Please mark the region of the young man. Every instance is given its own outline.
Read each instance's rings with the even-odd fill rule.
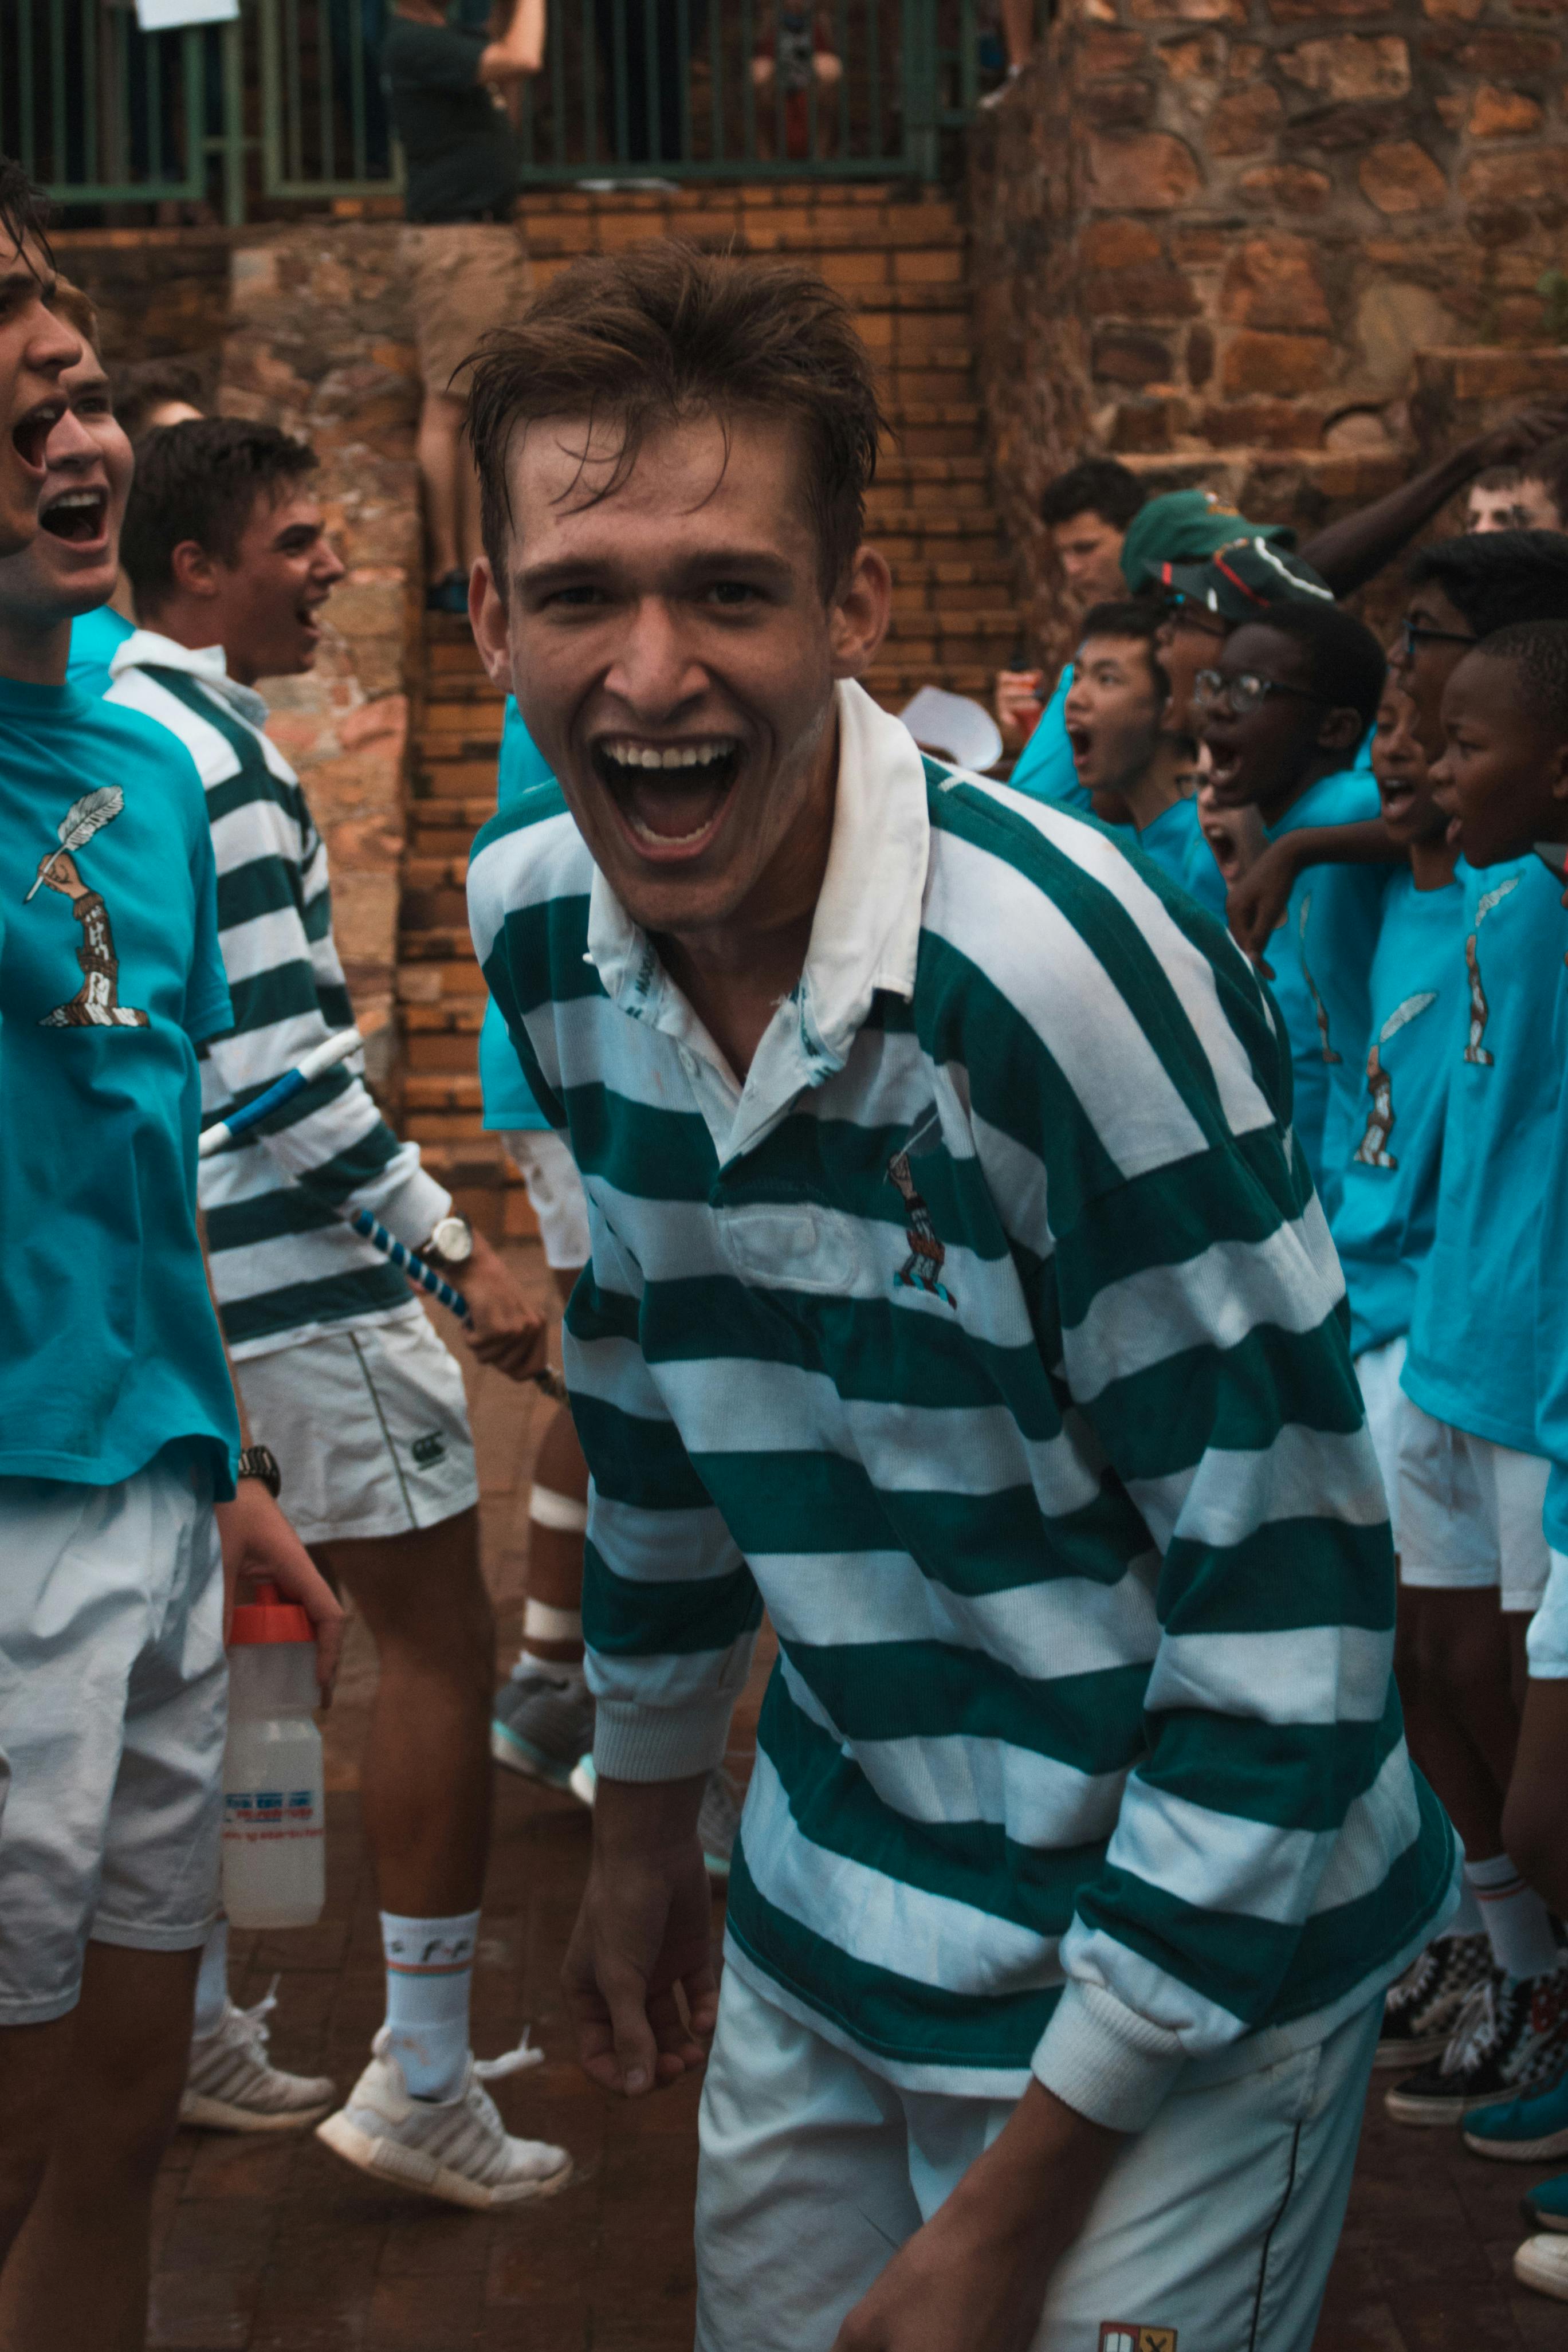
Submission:
[[[1299,826],[1340,823],[1377,814],[1377,790],[1369,774],[1348,764],[1378,709],[1386,668],[1382,652],[1365,625],[1335,606],[1292,603],[1233,630],[1213,667],[1197,681],[1216,800],[1222,805],[1257,807],[1270,838]],[[1367,1045],[1369,970],[1381,920],[1385,868],[1330,867],[1292,891],[1283,931],[1270,946],[1275,992],[1286,1024],[1295,1074],[1293,1127],[1332,1219],[1339,1200],[1339,1181],[1355,1131]]]
[[[93,385],[91,397],[96,407],[110,410],[132,446],[150,431],[200,417],[201,373],[187,361],[153,361],[118,370],[110,384],[99,356],[97,372],[105,380]],[[73,626],[68,681],[90,694],[108,693],[112,658],[135,625],[108,602],[78,616]],[[73,320],[97,351],[96,325],[89,331],[73,311]],[[91,311],[86,298],[72,289],[64,290]],[[120,601],[130,609],[130,592],[125,589]],[[80,414],[82,394],[76,401]]]
[[[1546,443],[1521,463],[1512,521],[1521,527],[1562,533],[1568,526],[1568,437]]]
[[[1340,1321],[1338,1266],[1283,1119],[1290,1080],[1263,994],[1208,922],[1155,892],[1095,827],[927,762],[853,681],[875,657],[891,607],[887,567],[861,534],[879,418],[869,363],[842,302],[814,276],[653,246],[564,271],[477,371],[474,415],[488,547],[474,604],[489,672],[511,685],[560,790],[480,836],[469,879],[476,942],[538,1101],[569,1133],[589,1199],[592,1255],[567,1316],[572,1398],[591,1472],[586,1609],[600,1775],[593,1869],[566,1971],[589,2072],[633,2096],[697,2063],[716,2010],[696,1813],[766,1603],[781,1640],[730,1885],[727,1966],[703,2103],[698,2340],[706,2352],[1077,2347],[1116,2326],[1242,2341],[1264,2293],[1275,2352],[1305,2352],[1341,2216],[1384,1983],[1446,1908],[1453,1864],[1448,1825],[1408,1767],[1390,1693],[1394,1582],[1385,1517]]]
[[[507,2204],[560,2184],[568,2160],[559,2149],[509,2137],[476,2074],[468,2044],[468,2011],[488,1829],[487,1716],[494,1676],[494,1620],[479,1568],[476,1479],[461,1372],[394,1266],[344,1221],[361,1208],[449,1275],[468,1297],[479,1360],[522,1377],[541,1354],[543,1328],[497,1255],[382,1120],[360,1076],[340,1067],[241,1144],[204,1162],[202,1186],[216,1297],[248,1410],[288,1480],[298,1528],[321,1565],[354,1599],[376,1643],[381,1677],[363,1768],[363,1807],[381,1894],[389,2008],[371,2061],[346,2108],[319,2126],[327,2143],[363,2169],[471,2207]],[[326,854],[298,780],[267,736],[257,677],[306,672],[316,660],[321,606],[342,572],[309,483],[314,454],[270,426],[214,418],[172,426],[143,442],[122,550],[144,625],[116,655],[111,701],[156,718],[186,744],[203,777],[218,867],[221,940],[235,1003],[235,1025],[209,1043],[207,1108],[214,1117],[265,1088],[324,1036],[351,1025],[352,1011],[331,933]],[[276,2118],[277,2085],[246,2075],[227,2048],[213,2051],[210,2093],[233,2125],[255,2098]]]
[[[1399,1549],[1399,1433],[1405,1405],[1400,1384],[1418,1273],[1433,1239],[1448,1083],[1465,1007],[1460,923],[1463,907],[1445,810],[1437,805],[1408,700],[1391,684],[1377,714],[1372,757],[1385,827],[1409,863],[1389,884],[1369,981],[1370,1022],[1362,1114],[1364,1124],[1342,1173],[1342,1198],[1332,1225],[1349,1295],[1353,1355]],[[1459,1913],[1387,1998],[1377,2064],[1410,2067],[1442,2055],[1467,1998],[1491,1970],[1491,1952],[1473,1891],[1467,1887]],[[1476,1764],[1462,1725],[1428,1670],[1422,1590],[1401,1582],[1396,1669],[1411,1752],[1463,1829]]]
[[[1095,604],[1120,598],[1125,593],[1119,559],[1126,529],[1145,499],[1143,486],[1130,469],[1113,458],[1086,458],[1047,484],[1038,509],[1061,574],[1067,604],[1082,612]],[[1040,670],[1014,668],[997,674],[995,712],[1007,751],[1019,752],[1035,738],[1043,723]],[[1060,782],[1071,784],[1071,755],[1062,755],[1055,727],[1046,740],[1053,746]],[[1066,686],[1060,684],[1045,712],[1057,715]],[[1043,745],[1036,751],[1033,765],[1039,761]],[[1044,782],[1037,788],[1047,797]]]
[[[98,362],[52,314],[53,277],[32,192],[0,164],[0,242],[15,263],[0,316],[0,510],[8,534],[0,587],[0,1224],[9,1240],[0,1272],[0,1745],[10,1780],[0,1847],[0,2343],[46,2352],[143,2341],[151,2191],[184,2081],[198,1956],[215,1911],[226,1687],[223,1652],[225,1588],[245,1573],[270,1576],[316,1620],[323,1684],[330,1685],[342,1616],[273,1499],[271,1465],[238,1423],[196,1232],[197,1045],[231,1019],[216,934],[213,854],[198,781],[182,748],[135,713],[110,709],[66,685],[72,619],[109,593],[131,460],[123,435],[85,393]],[[17,550],[26,479],[45,526]]]
[[[423,389],[417,448],[423,496],[430,607],[455,614],[466,612],[468,570],[479,549],[476,485],[463,435],[467,396],[466,361],[487,331],[512,323],[526,307],[531,284],[526,246],[514,218],[520,164],[507,101],[543,63],[545,0],[513,0],[504,34],[497,39],[452,26],[438,0],[397,0],[381,54],[392,115],[406,163],[405,215],[399,257],[413,308]]]
[[[1455,723],[1446,787],[1467,857],[1485,864],[1537,851],[1562,882],[1568,835],[1568,625],[1544,622],[1501,631],[1462,662],[1445,698]],[[1542,1214],[1537,1343],[1540,1432],[1552,1460],[1543,1521],[1552,1559],[1545,1595],[1528,1629],[1529,1672],[1519,1744],[1503,1820],[1507,1852],[1559,1917],[1568,1907],[1568,1844],[1561,1802],[1568,1748],[1568,1288],[1563,1280],[1564,1213],[1561,1188],[1568,1181],[1568,1107],[1560,1094]],[[1568,2154],[1568,2072],[1555,2081],[1466,2119],[1465,2145],[1482,2156],[1536,2164]],[[1536,2185],[1523,2200],[1527,2216],[1542,2233],[1515,2253],[1515,2275],[1554,2298],[1568,2299],[1568,2175]],[[1561,1066],[1564,999],[1561,992],[1553,1053]]]
[[[1074,657],[1074,678],[1065,704],[1065,719],[1079,782],[1089,794],[1092,814],[1106,824],[1128,830],[1142,852],[1223,919],[1224,885],[1200,831],[1191,782],[1195,750],[1189,737],[1169,731],[1170,686],[1155,650],[1162,615],[1153,604],[1124,602],[1092,607]]]
[[[1527,519],[1520,512],[1521,476],[1518,466],[1490,467],[1472,482],[1466,499],[1464,530],[1470,534],[1518,528]]]

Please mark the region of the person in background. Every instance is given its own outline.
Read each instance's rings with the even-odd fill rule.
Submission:
[[[358,1070],[341,1066],[319,1079],[274,1120],[203,1162],[201,1185],[216,1298],[247,1410],[279,1465],[298,1529],[324,1570],[350,1592],[375,1643],[380,1675],[362,1772],[364,1822],[379,1883],[387,2016],[348,2105],[318,2127],[328,2146],[363,2170],[474,2209],[508,2205],[562,2186],[570,2162],[559,2148],[507,2135],[471,2057],[468,2021],[489,1821],[488,1713],[494,1677],[494,1619],[479,1563],[475,1457],[460,1370],[396,1267],[346,1220],[363,1210],[464,1288],[475,1356],[519,1379],[542,1358],[543,1325],[495,1252],[382,1118]],[[172,427],[142,442],[122,551],[144,625],[116,654],[110,700],[157,719],[184,742],[203,776],[220,879],[221,946],[231,973],[235,1024],[207,1045],[209,1116],[256,1095],[353,1014],[332,932],[326,851],[298,781],[267,737],[256,678],[307,672],[316,660],[322,606],[342,572],[308,480],[315,455],[269,425],[212,418]],[[253,2130],[315,2120],[332,2085],[302,2079],[288,2095],[265,2061],[257,2024],[226,2000],[222,1956],[214,1953],[188,2090],[202,2122]]]
[[[1464,529],[1468,534],[1494,531],[1519,527],[1526,521],[1520,507],[1521,469],[1516,465],[1490,467],[1471,482],[1466,499]]]
[[[1155,650],[1160,610],[1147,602],[1124,601],[1092,607],[1075,654],[1073,683],[1066,700],[1065,719],[1080,783],[1090,794],[1092,814],[1104,824],[1127,831],[1134,845],[1223,920],[1224,887],[1198,824],[1193,792],[1195,747],[1189,736],[1170,731],[1170,688]]]
[[[417,449],[424,510],[429,609],[460,614],[466,613],[468,572],[479,550],[476,485],[463,440],[471,355],[488,331],[516,321],[529,299],[531,282],[527,250],[515,215],[520,161],[506,99],[543,64],[545,0],[514,0],[499,37],[450,26],[438,0],[396,0],[382,53],[393,128],[402,147],[406,168],[405,217],[398,256],[413,310],[423,388]]]
[[[1519,478],[1511,521],[1519,527],[1561,533],[1568,529],[1568,436],[1544,445],[1521,462],[1518,469]]]
[[[1067,602],[1082,613],[1094,604],[1121,598],[1125,590],[1119,560],[1126,529],[1145,499],[1144,487],[1131,470],[1111,457],[1086,458],[1046,485],[1038,510],[1062,578]],[[1034,732],[1042,712],[1041,673],[1016,663],[1012,668],[999,672],[995,682],[995,713],[1007,751],[1019,752]],[[1059,717],[1065,688],[1059,686],[1051,706]],[[1065,782],[1071,782],[1071,751],[1066,752]]]
[[[162,357],[117,365],[112,373],[111,394],[115,415],[133,446],[149,431],[205,415],[207,404],[207,383],[204,370],[194,361],[175,357]]]
[[[1375,815],[1379,800],[1371,776],[1349,764],[1382,698],[1386,665],[1380,646],[1365,625],[1333,604],[1292,602],[1233,628],[1213,667],[1196,681],[1215,796],[1221,805],[1256,807],[1270,835],[1298,826]],[[1274,989],[1288,1032],[1295,1074],[1293,1129],[1330,1217],[1333,1215],[1361,1090],[1368,1023],[1367,981],[1381,919],[1386,869],[1333,867],[1291,898],[1284,929],[1270,946]]]
[[[1388,884],[1369,983],[1370,1021],[1362,1128],[1342,1173],[1342,1197],[1333,1225],[1350,1304],[1352,1351],[1389,1504],[1397,1559],[1400,1549],[1399,1456],[1405,1402],[1400,1384],[1418,1275],[1433,1242],[1448,1076],[1460,1045],[1465,1000],[1461,898],[1446,812],[1437,803],[1408,699],[1391,683],[1385,691],[1374,733],[1373,771],[1390,841],[1408,861]],[[1466,1885],[1459,1911],[1387,1996],[1376,2063],[1410,2068],[1441,2055],[1467,2000],[1490,1972],[1490,1949],[1474,1891]],[[1463,1785],[1469,1768],[1463,1729],[1429,1668],[1426,1591],[1403,1575],[1399,1591],[1396,1668],[1411,1752],[1439,1794]]]
[[[764,12],[749,68],[756,98],[758,152],[766,156],[781,148],[777,131],[782,117],[782,153],[796,161],[813,153],[820,158],[833,152],[839,126],[838,93],[843,79],[843,64],[834,47],[832,18],[826,7],[782,6]]]

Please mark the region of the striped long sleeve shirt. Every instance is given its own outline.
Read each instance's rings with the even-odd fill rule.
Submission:
[[[203,1048],[203,1124],[212,1124],[267,1088],[327,1036],[353,1024],[353,1012],[332,934],[327,854],[296,774],[262,730],[267,712],[261,698],[226,677],[221,648],[193,652],[154,632],[141,630],[116,651],[109,699],[140,710],[172,730],[192,753],[204,784],[216,863],[220,941],[235,1015],[234,1030]],[[214,1286],[232,1358],[243,1360],[321,1332],[421,1312],[398,1270],[344,1221],[342,1212],[367,1207],[405,1244],[418,1246],[450,1205],[450,1194],[421,1168],[418,1146],[398,1141],[369,1094],[357,1054],[237,1141],[201,1163],[199,1184]]]
[[[730,1886],[729,1955],[759,1991],[908,2086],[1007,2097],[1035,2075],[1080,2111],[1116,2129],[1140,2129],[1186,2065],[1237,2073],[1314,2040],[1383,1990],[1446,1911],[1456,1864],[1448,1824],[1408,1759],[1391,1673],[1395,1586],[1386,1511],[1348,1352],[1343,1279],[1303,1160],[1290,1136],[1290,1049],[1270,1001],[1228,939],[1153,867],[1071,814],[928,762],[856,687],[841,688],[835,834],[804,971],[739,1085],[602,877],[552,785],[481,832],[468,884],[475,944],[538,1099],[570,1139],[589,1198],[593,1255],[568,1310],[568,1379],[592,1476],[584,1601],[601,1772],[636,1780],[690,1775],[717,1760],[765,1603],[779,1639]]]

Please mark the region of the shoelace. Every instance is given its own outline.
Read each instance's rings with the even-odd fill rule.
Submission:
[[[1495,1980],[1489,1977],[1468,1994],[1458,2016],[1438,2069],[1444,2076],[1469,2072],[1489,2054],[1500,2036],[1501,2022],[1497,2014]]]
[[[1443,1965],[1436,1946],[1432,1946],[1422,1955],[1412,1975],[1391,1988],[1385,2001],[1385,2018],[1396,2016],[1422,2003],[1431,1990]]]
[[[277,1996],[280,1977],[279,1972],[274,1976],[266,1995],[249,2010],[233,2004],[238,2033],[260,2063],[267,2063],[266,2054],[269,2037],[269,2028],[267,2021],[278,2004]]]
[[[545,2054],[541,2049],[531,2046],[529,2038],[532,2028],[525,2026],[518,2044],[515,2048],[492,2058],[474,2061],[474,2074],[479,2081],[487,2082],[504,2079],[515,2074],[536,2067],[543,2063]]]

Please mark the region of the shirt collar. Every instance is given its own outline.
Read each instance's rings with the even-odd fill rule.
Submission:
[[[110,665],[110,679],[116,679],[131,667],[154,667],[175,670],[192,676],[255,727],[263,728],[268,716],[267,702],[259,694],[228,677],[225,650],[220,645],[193,650],[152,629],[138,628],[116,649]]]
[[[844,681],[837,688],[840,755],[832,837],[801,979],[794,996],[802,1052],[821,1067],[810,1075],[817,1084],[842,1063],[878,989],[912,998],[929,847],[924,758],[902,723],[883,711],[859,685]],[[591,889],[587,952],[610,996],[635,1017],[657,1017],[658,999],[672,988],[650,943],[595,866]]]

